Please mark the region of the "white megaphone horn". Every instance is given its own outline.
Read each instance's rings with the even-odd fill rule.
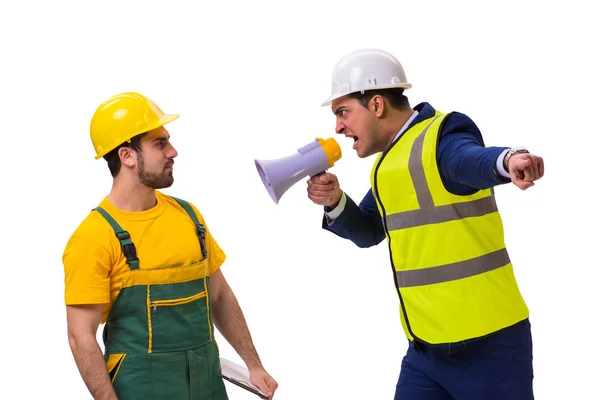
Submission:
[[[256,167],[265,187],[273,201],[277,204],[279,200],[286,191],[298,181],[306,176],[314,176],[325,172],[328,168],[333,167],[334,163],[341,158],[341,149],[337,142],[332,138],[325,139],[317,138],[314,141],[298,149],[296,153],[286,157],[272,160],[255,160]]]

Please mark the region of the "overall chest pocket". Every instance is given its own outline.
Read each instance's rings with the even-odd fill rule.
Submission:
[[[211,341],[212,331],[212,324],[210,320],[210,300],[203,279],[195,281],[175,284],[148,286],[148,311],[150,343],[152,352],[176,351],[199,347]]]

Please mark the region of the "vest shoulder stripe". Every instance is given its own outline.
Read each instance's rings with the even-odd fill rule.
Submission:
[[[427,285],[451,281],[473,276],[500,268],[510,263],[509,255],[505,247],[502,249],[474,258],[459,262],[415,270],[400,271],[396,273],[399,287],[402,288]]]
[[[432,119],[415,140],[410,154],[409,165],[409,169],[416,192],[419,205],[422,208],[433,207],[433,199],[425,177],[425,172],[421,161],[422,157],[425,134],[429,128],[440,116],[440,114]]]

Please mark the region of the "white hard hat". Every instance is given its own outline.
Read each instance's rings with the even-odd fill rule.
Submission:
[[[333,100],[355,92],[375,89],[398,88],[412,88],[411,84],[407,82],[404,70],[401,64],[394,56],[387,52],[377,49],[361,49],[348,54],[341,59],[335,66],[332,76],[332,90],[331,95],[321,106],[329,105]]]

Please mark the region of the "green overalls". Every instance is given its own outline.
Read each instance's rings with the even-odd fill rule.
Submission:
[[[188,203],[180,199],[174,198],[185,210],[193,220],[203,256],[202,261],[187,266],[140,269],[135,247],[130,237],[106,211],[99,207],[95,208],[112,226],[120,243],[130,269],[124,276],[120,291],[106,321],[103,334],[107,367],[115,390],[119,399],[168,400],[228,400],[223,380],[220,376],[220,362],[218,349],[213,336],[214,327],[211,315],[207,270],[208,256],[205,243],[205,229]]]

